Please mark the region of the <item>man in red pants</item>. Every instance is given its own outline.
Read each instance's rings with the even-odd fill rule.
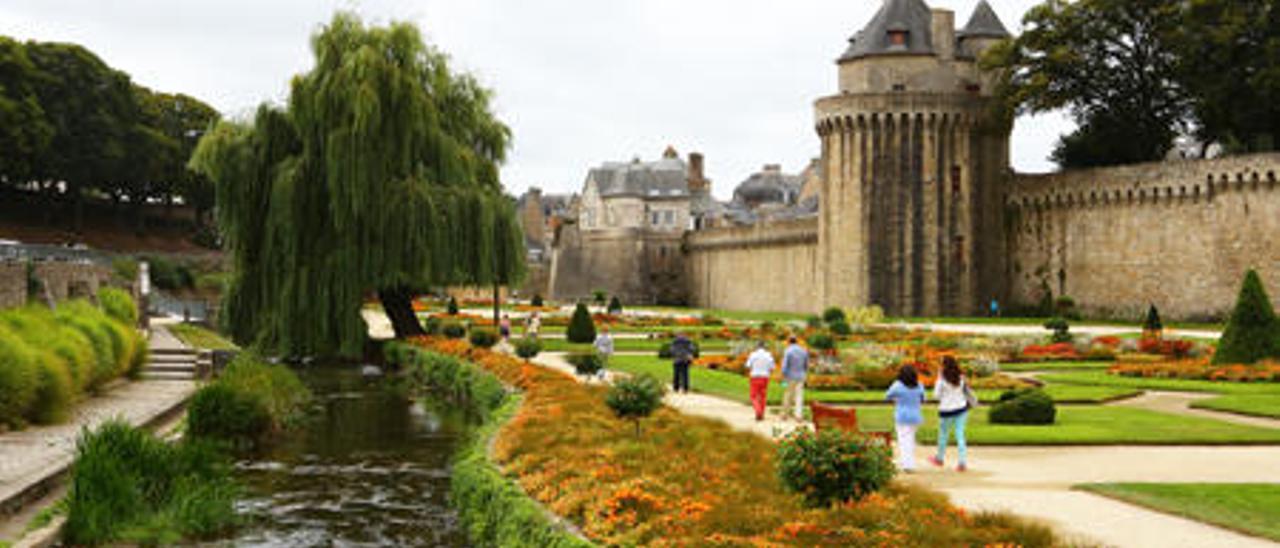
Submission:
[[[774,357],[768,352],[764,340],[757,343],[757,349],[751,353],[745,365],[750,371],[750,396],[755,412],[757,421],[763,421],[767,402],[767,389],[771,374],[775,364]]]

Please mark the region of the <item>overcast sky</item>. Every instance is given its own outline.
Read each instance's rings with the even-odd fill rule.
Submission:
[[[69,41],[84,45],[146,87],[198,96],[227,115],[243,116],[263,101],[284,102],[290,77],[312,66],[308,37],[338,9],[354,10],[368,21],[411,20],[419,25],[427,39],[452,55],[456,63],[496,90],[499,114],[514,130],[514,148],[502,175],[509,190],[517,194],[534,185],[552,193],[579,191],[588,167],[607,161],[657,157],[669,143],[682,153],[703,151],[717,196],[728,197],[736,185],[765,163],[781,163],[788,172],[800,171],[820,150],[813,128],[813,100],[836,92],[836,58],[882,3],[878,0],[6,0],[0,3],[0,34],[43,41]],[[1051,171],[1047,157],[1057,136],[1072,127],[1061,115],[1019,121],[1013,140],[1013,164],[1018,171]],[[1039,0],[991,0],[1007,27],[1016,32],[1026,11]],[[978,0],[931,0],[931,6],[953,9],[960,26],[967,20]]]

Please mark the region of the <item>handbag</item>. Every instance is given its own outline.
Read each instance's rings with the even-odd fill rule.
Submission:
[[[963,391],[967,405],[970,409],[979,407],[979,400],[975,392],[971,389],[966,381],[963,385]]]

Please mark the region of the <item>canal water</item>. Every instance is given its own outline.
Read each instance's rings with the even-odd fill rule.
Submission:
[[[474,426],[455,407],[411,401],[389,380],[368,381],[352,368],[312,368],[298,372],[316,397],[306,427],[272,448],[269,454],[237,464],[237,475],[245,490],[238,508],[249,520],[228,543],[235,546],[265,547],[320,546],[467,546],[465,535],[448,503],[449,461]]]

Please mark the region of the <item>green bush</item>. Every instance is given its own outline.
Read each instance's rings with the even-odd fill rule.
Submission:
[[[1144,331],[1149,331],[1158,332],[1163,330],[1163,324],[1158,310],[1156,306],[1151,304],[1145,318],[1143,326]]]
[[[447,313],[451,316],[455,316],[459,314],[459,307],[456,298],[451,296],[448,301],[447,306]]]
[[[567,357],[567,361],[575,366],[575,370],[579,375],[586,376],[593,375],[599,372],[604,367],[603,358],[594,352],[572,354]]]
[[[99,290],[98,297],[100,305],[107,315],[127,326],[134,326],[138,325],[139,316],[137,304],[129,293],[117,288],[104,288]]]
[[[474,346],[487,349],[493,347],[499,340],[497,333],[489,329],[476,328],[471,330],[469,337],[469,342]]]
[[[1280,326],[1268,295],[1256,271],[1250,269],[1245,277],[1236,304],[1213,359],[1213,364],[1253,364],[1260,360],[1273,357],[1280,357]]]
[[[71,409],[76,396],[76,390],[66,363],[62,358],[51,352],[45,351],[38,354],[37,367],[39,382],[35,398],[28,412],[28,419],[37,424],[55,424],[67,420],[71,415]]]
[[[531,306],[540,308],[544,306],[544,302],[543,297],[539,294],[535,294],[531,301]]]
[[[191,290],[194,286],[194,275],[187,266],[158,256],[151,256],[144,259],[148,261],[149,276],[153,285],[162,290],[171,291]]]
[[[890,449],[880,441],[864,436],[833,429],[827,429],[817,433],[802,428],[785,437],[779,444],[777,450],[777,474],[786,489],[803,495],[807,505],[814,507],[826,507],[832,504],[860,499],[885,487],[895,474]]]
[[[523,338],[515,341],[515,352],[518,357],[526,360],[530,360],[537,356],[542,350],[542,344],[537,338]]]
[[[633,421],[635,433],[638,438],[641,432],[640,421],[648,417],[660,407],[665,390],[665,386],[651,375],[642,374],[624,378],[618,381],[611,387],[606,396],[606,403],[618,419]]]
[[[604,305],[606,302],[607,292],[601,289],[597,289],[592,292],[593,300],[595,304],[600,305]]]
[[[211,538],[237,524],[238,518],[233,506],[239,490],[231,478],[230,461],[213,446],[195,440],[169,445],[150,434],[119,421],[109,421],[93,431],[83,433],[78,441],[67,498],[68,512],[63,541],[73,545],[94,545],[108,543],[122,543],[144,545],[170,545],[188,538]]]
[[[847,336],[853,334],[853,328],[846,322],[842,321],[838,321],[829,324],[829,329],[833,334],[841,336]]]
[[[809,336],[806,341],[809,347],[818,351],[830,351],[836,349],[836,342],[830,334],[824,333],[816,333]]]
[[[138,280],[139,270],[139,264],[136,260],[126,257],[118,257],[113,259],[111,264],[114,276],[120,282],[126,284],[132,284]]]
[[[623,313],[623,307],[621,302],[619,298],[615,295],[610,300],[607,309],[608,313],[612,315],[618,315]]]
[[[1070,332],[1070,325],[1067,319],[1060,317],[1055,317],[1044,323],[1044,328],[1053,331],[1053,334],[1049,337],[1053,343],[1069,343],[1074,341],[1074,337]]]
[[[463,339],[467,334],[467,330],[460,322],[448,322],[443,324],[440,331],[447,339]]]
[[[273,431],[281,431],[291,427],[303,419],[312,395],[295,372],[285,365],[269,363],[258,355],[251,352],[242,352],[228,365],[215,382],[252,397],[261,403],[267,411]]]
[[[593,343],[596,337],[596,332],[593,320],[585,304],[579,303],[576,308],[571,318],[566,331],[566,337],[570,343]]]
[[[849,323],[845,311],[838,307],[828,307],[823,313],[823,321],[828,324],[843,323]]]
[[[1008,391],[1002,394],[999,402],[993,406],[989,414],[989,422],[993,424],[1028,425],[1044,425],[1053,424],[1056,419],[1056,410],[1054,401],[1047,393],[1038,389],[1023,389],[1025,390]]]
[[[391,343],[401,348],[387,353],[388,359],[392,359],[406,371],[409,384],[413,389],[438,394],[457,404],[464,406],[467,411],[485,419],[506,400],[508,394],[505,388],[496,377],[456,357],[423,350],[403,343]]]
[[[23,427],[28,410],[34,402],[40,386],[40,373],[35,352],[20,338],[9,330],[0,325],[0,423],[13,427]]]
[[[435,336],[441,334],[442,326],[442,322],[439,317],[432,316],[428,316],[424,322],[424,329],[427,335]]]
[[[814,329],[818,329],[824,326],[822,318],[816,315],[809,315],[805,320],[807,327]]]
[[[238,450],[248,450],[258,447],[267,437],[271,430],[271,418],[264,404],[253,396],[236,390],[229,386],[215,382],[203,387],[194,394],[188,408],[188,434],[193,437],[219,440]]]

